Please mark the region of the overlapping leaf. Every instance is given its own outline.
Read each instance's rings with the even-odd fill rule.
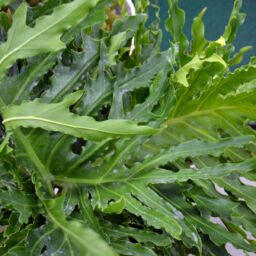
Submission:
[[[111,120],[99,122],[95,121],[92,117],[84,116],[78,116],[69,112],[67,108],[77,102],[78,99],[82,96],[83,92],[78,91],[75,93],[71,94],[65,98],[62,102],[54,104],[46,104],[42,103],[37,100],[30,102],[25,102],[18,106],[10,106],[3,110],[4,121],[3,122],[7,130],[11,130],[21,126],[26,127],[31,127],[35,128],[40,127],[49,130],[56,131],[82,138],[97,141],[108,137],[119,136],[130,136],[136,134],[153,134],[158,131],[148,127],[138,126],[126,120]]]
[[[232,73],[227,72],[232,61],[229,57],[237,26],[243,22],[244,15],[239,13],[242,1],[236,0],[230,21],[223,36],[218,41],[208,43],[204,38],[203,12],[195,19],[192,31],[193,37],[191,49],[187,51],[188,43],[182,31],[184,16],[176,0],[169,0],[170,9],[166,27],[172,34],[174,42],[168,51],[159,53],[159,42],[161,35],[156,24],[148,30],[143,27],[146,20],[145,14],[120,19],[115,22],[110,32],[103,31],[99,23],[105,21],[104,5],[112,4],[112,0],[92,2],[76,0],[68,4],[48,1],[30,12],[28,22],[33,28],[25,26],[26,8],[23,3],[16,12],[6,43],[1,46],[3,68],[1,74],[19,58],[24,58],[44,52],[51,52],[40,56],[40,65],[36,65],[33,59],[16,62],[0,86],[2,92],[0,102],[5,130],[1,131],[0,162],[1,187],[0,200],[1,204],[0,225],[8,225],[1,242],[0,251],[3,255],[118,255],[180,255],[192,253],[198,255],[226,255],[225,244],[230,242],[237,248],[252,252],[256,251],[255,243],[248,237],[246,231],[256,236],[255,221],[256,202],[254,198],[255,188],[244,185],[240,177],[255,180],[255,133],[246,123],[256,119],[255,89],[256,69],[254,61]],[[18,27],[24,28],[23,35],[13,42],[11,36]],[[136,1],[136,9],[144,11],[147,7],[147,2]],[[135,35],[135,50],[130,54],[130,40]],[[48,47],[32,48],[40,41]],[[47,24],[53,28],[40,34]],[[63,52],[54,52],[67,46],[63,42],[69,44]],[[159,128],[162,134],[152,136]],[[63,36],[60,42],[60,35],[71,26]],[[221,224],[212,223],[216,217]],[[106,120],[120,118],[127,120]],[[52,26],[52,20],[58,22]],[[92,11],[87,11],[96,4]],[[41,16],[46,12],[49,16]],[[31,101],[35,97],[42,98]]]
[[[8,33],[8,41],[0,46],[0,62],[1,66],[0,73],[0,78],[2,78],[6,70],[14,63],[16,59],[21,58],[30,57],[45,52],[53,52],[64,48],[65,44],[60,39],[60,37],[65,30],[79,22],[88,12],[92,7],[96,5],[98,1],[82,1],[78,0],[71,3],[56,8],[52,15],[45,17],[42,16],[37,22],[34,28],[26,27],[26,13],[27,7],[25,3],[20,5],[14,16],[13,24]],[[13,40],[14,36],[16,40]]]

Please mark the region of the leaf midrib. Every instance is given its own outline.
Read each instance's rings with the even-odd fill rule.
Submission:
[[[83,238],[80,237],[73,232],[67,228],[55,218],[47,207],[45,206],[47,212],[49,216],[55,225],[60,228],[65,232],[75,239],[86,248],[95,253],[95,255],[97,255],[101,256],[101,253],[95,248],[88,243],[85,242]]]
[[[218,110],[230,110],[241,109],[241,107],[237,106],[221,106],[216,108],[204,110],[195,111],[190,113],[189,114],[176,117],[171,118],[168,120],[166,122],[167,125],[170,125],[174,123],[184,122],[184,119],[191,118],[189,117],[194,117],[208,114],[213,113]]]
[[[15,48],[6,55],[0,59],[0,65],[10,56],[14,53],[20,50],[22,47],[41,35],[45,32],[49,30],[53,27],[60,23],[70,15],[70,13],[67,14],[69,15],[65,15],[63,16],[58,20],[54,23],[45,28],[41,31],[37,33],[33,36],[29,37],[29,39],[28,39],[19,46]],[[37,26],[35,26],[34,30],[36,30]],[[77,10],[78,8],[78,7],[76,8]],[[80,9],[80,4],[79,6]]]
[[[16,117],[11,117],[6,119],[1,123],[5,124],[9,122],[21,120],[32,120],[39,121],[43,122],[57,125],[65,127],[77,129],[88,130],[96,132],[98,132],[106,134],[111,134],[126,135],[130,135],[130,133],[126,133],[122,132],[118,133],[113,131],[107,132],[109,131],[93,128],[74,125],[69,124],[55,121],[43,118],[31,116],[21,116],[23,117],[18,116]]]

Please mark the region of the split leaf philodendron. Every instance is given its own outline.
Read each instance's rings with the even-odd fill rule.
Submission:
[[[256,147],[255,132],[248,124],[256,120],[256,66],[255,57],[246,65],[230,71],[230,66],[238,64],[249,47],[245,47],[230,57],[234,49],[232,45],[238,26],[243,23],[245,16],[240,10],[243,0],[235,0],[232,14],[223,34],[213,42],[205,39],[203,19],[207,14],[206,8],[195,19],[192,28],[192,41],[188,41],[183,31],[185,14],[178,6],[178,0],[169,0],[169,16],[165,23],[166,30],[171,33],[173,39],[167,51],[160,51],[161,36],[158,7],[154,6],[157,20],[147,27],[149,1],[136,0],[136,16],[129,16],[123,8],[120,16],[115,13],[117,6],[115,0],[102,0],[94,1],[70,0],[42,1],[32,6],[17,0],[0,1],[0,7],[8,7],[12,14],[9,28],[0,21],[0,118],[0,255],[24,256],[55,255],[75,256],[120,255],[228,255],[228,243],[245,252],[256,252],[256,245],[251,237],[256,237],[256,202],[255,198],[256,188],[244,183],[256,180]],[[116,20],[110,26],[106,26],[109,15],[113,14]],[[125,7],[125,0],[119,3]],[[131,45],[136,46],[132,52]]]

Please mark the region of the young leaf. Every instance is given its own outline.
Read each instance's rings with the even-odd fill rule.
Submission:
[[[198,55],[194,55],[196,56],[189,62],[178,70],[175,75],[174,80],[174,81],[179,83],[187,87],[189,86],[189,84],[186,77],[189,73],[190,70],[192,69],[196,70],[201,68],[204,62],[215,62],[220,64],[225,67],[227,66],[227,65],[223,59],[219,56],[217,54],[213,54],[213,55],[209,57],[204,59],[200,59]]]
[[[115,59],[116,53],[117,51],[120,47],[123,42],[126,38],[126,32],[121,32],[115,35],[111,38],[111,43],[108,54],[108,61],[110,66],[116,64]]]
[[[185,35],[182,30],[185,22],[185,14],[183,10],[179,9],[178,4],[178,0],[168,0],[169,6],[169,16],[165,23],[165,26],[166,30],[170,32],[173,38],[173,41],[176,45],[178,49],[178,53],[179,65],[182,66],[186,63],[188,59],[184,52],[185,52],[185,48],[186,50],[188,46],[188,41]]]
[[[229,61],[229,64],[230,66],[238,64],[243,60],[243,57],[246,52],[252,49],[252,47],[251,46],[247,46],[242,48],[241,48],[239,52],[235,54],[233,58]]]
[[[227,43],[232,43],[232,42],[235,38],[237,30],[239,25],[243,24],[244,21],[246,16],[244,13],[241,13],[239,12],[242,6],[242,0],[235,0],[233,9],[230,17],[229,22],[225,29],[225,31],[223,35],[224,38]]]
[[[204,25],[202,21],[203,16],[206,10],[206,8],[204,8],[198,16],[194,20],[194,22],[192,26],[192,34],[193,38],[191,42],[191,52],[194,56],[196,53],[200,56],[207,42],[204,37]]]

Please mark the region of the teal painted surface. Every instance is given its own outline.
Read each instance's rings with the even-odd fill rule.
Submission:
[[[197,16],[205,6],[207,9],[203,19],[205,26],[205,35],[206,39],[211,40],[216,40],[223,34],[225,26],[228,22],[230,14],[232,10],[233,4],[233,0],[179,0],[179,7],[185,11],[186,15],[186,20],[184,28],[184,32],[189,40],[191,37],[191,29],[193,18]],[[249,45],[253,46],[253,49],[246,53],[242,64],[247,64],[251,56],[256,56],[256,0],[244,0],[243,5],[241,11],[247,14],[247,16],[244,24],[239,27],[237,37],[234,43],[237,52],[241,48],[245,46]],[[160,7],[161,29],[163,30],[163,39],[162,48],[163,50],[168,48],[171,37],[164,29],[164,22],[168,16],[168,0],[157,0],[158,4]],[[150,20],[154,20],[154,13],[153,8],[150,8]],[[150,1],[153,3],[156,1],[152,0]]]

